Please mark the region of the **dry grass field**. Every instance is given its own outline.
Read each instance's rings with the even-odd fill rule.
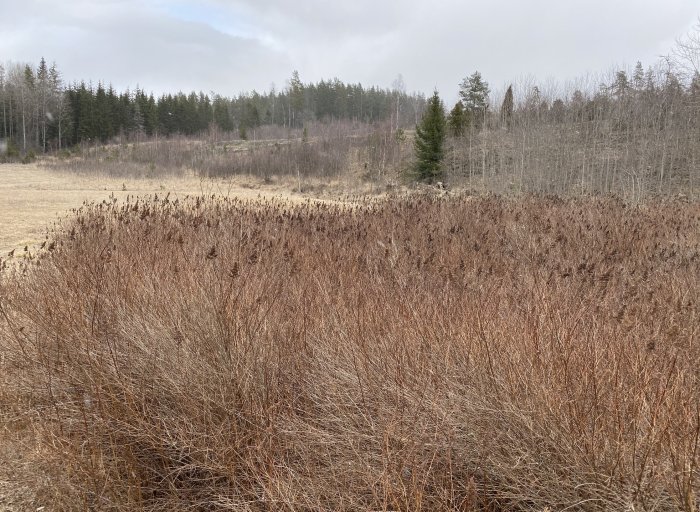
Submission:
[[[420,196],[353,206],[215,197],[166,200],[162,197],[84,206],[51,234],[51,242],[36,258],[4,271],[0,282],[0,404],[5,438],[16,440],[4,466],[14,468],[13,481],[31,490],[31,506],[54,510],[437,510],[481,511],[630,510],[695,512],[698,508],[699,485],[700,387],[698,335],[700,331],[700,205],[674,200],[631,207],[615,199],[450,199]]]
[[[20,255],[25,245],[33,246],[45,239],[46,228],[71,210],[80,206],[86,201],[103,201],[115,198],[122,200],[128,196],[170,193],[172,199],[189,195],[224,195],[247,198],[254,198],[261,194],[268,197],[282,195],[289,198],[302,198],[290,191],[294,185],[282,184],[262,184],[260,180],[240,178],[216,179],[203,179],[193,176],[179,177],[167,175],[156,179],[129,177],[110,177],[103,174],[76,174],[38,165],[0,164],[0,258],[4,258],[10,250],[17,249],[16,253]]]

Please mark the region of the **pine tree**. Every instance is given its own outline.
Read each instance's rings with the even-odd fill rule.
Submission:
[[[477,126],[482,126],[485,118],[488,107],[488,102],[490,90],[487,82],[483,80],[480,72],[476,71],[470,76],[462,81],[460,85],[460,95],[468,112],[470,112],[472,118]]]
[[[436,90],[428,102],[427,107],[420,124],[416,128],[416,134],[414,144],[416,162],[413,170],[414,178],[418,180],[430,183],[438,180],[442,174],[441,164],[444,156],[444,144],[446,132],[446,124],[444,106]]]

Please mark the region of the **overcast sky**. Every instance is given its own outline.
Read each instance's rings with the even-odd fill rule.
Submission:
[[[304,82],[336,77],[344,81],[388,87],[400,72],[408,90],[430,93],[435,87],[447,98],[456,97],[460,79],[478,69],[495,89],[514,79],[530,76],[543,83],[549,78],[564,80],[589,72],[605,72],[618,65],[650,64],[669,51],[675,38],[690,30],[700,13],[699,0],[351,0],[342,2],[329,0],[0,0],[0,61],[37,62],[41,56],[56,62],[67,80],[81,79],[110,82],[119,89],[137,85],[149,91],[213,91],[230,96],[249,89],[267,90],[273,82],[282,88],[294,69],[298,69]]]

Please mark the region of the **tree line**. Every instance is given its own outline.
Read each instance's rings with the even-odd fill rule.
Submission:
[[[387,121],[397,128],[415,125],[422,112],[425,100],[421,93],[407,94],[401,80],[395,88],[364,87],[360,84],[347,84],[337,79],[304,84],[295,70],[285,88],[278,90],[274,85],[265,93],[254,91],[230,97],[200,92],[164,94],[158,97],[141,89],[117,91],[110,85],[79,82],[65,85],[55,63],[49,67],[43,57],[38,66],[11,64],[6,68],[0,64],[0,106],[2,121],[0,136],[11,143],[16,152],[38,151],[45,152],[87,142],[106,143],[118,137],[134,140],[140,137],[183,135],[196,135],[212,129],[236,133],[244,139],[252,129],[265,125],[274,125],[289,128],[299,128],[309,121],[352,120],[367,123]]]
[[[479,72],[475,72],[460,83],[460,99],[448,112],[437,92],[429,100],[414,142],[415,161],[407,172],[412,178],[427,182],[441,182],[466,185],[470,189],[506,193],[599,194],[616,193],[636,201],[647,196],[681,193],[697,196],[700,189],[700,49],[700,28],[700,24],[692,34],[678,41],[678,46],[670,56],[646,68],[639,62],[630,70],[623,69],[585,81],[586,85],[562,87],[532,83],[511,84],[502,95],[496,96]]]
[[[636,200],[647,196],[682,192],[700,198],[700,25],[685,38],[679,39],[671,55],[646,69],[642,64],[565,85],[553,83],[538,84],[531,80],[513,83],[502,92],[495,91],[477,70],[459,82],[459,100],[448,110],[437,92],[428,101],[420,94],[407,94],[400,76],[390,89],[368,88],[335,80],[304,84],[295,71],[284,88],[229,97],[201,93],[154,95],[141,90],[117,92],[110,86],[73,83],[65,87],[55,66],[48,67],[43,59],[37,67],[14,65],[0,71],[0,100],[3,136],[22,151],[48,151],[70,145],[180,134],[189,136],[208,131],[215,141],[231,140],[219,133],[274,139],[293,133],[301,142],[297,152],[273,150],[276,172],[302,175],[310,164],[309,152],[319,152],[315,174],[326,175],[329,167],[337,171],[352,152],[367,176],[390,181],[403,174],[412,180],[465,186],[469,189],[502,193],[544,193],[559,194],[614,193]],[[262,169],[271,163],[260,159],[261,154],[222,156],[222,165],[231,172],[246,168]],[[412,136],[404,130],[415,126],[414,151],[403,151],[402,147]],[[352,126],[361,121],[366,129],[361,141]],[[307,136],[307,127],[321,143],[312,149]],[[332,165],[319,156],[322,152],[335,154]],[[318,139],[319,126],[333,126],[327,134]],[[344,139],[354,137],[352,150]],[[237,161],[247,158],[255,161],[249,165]]]

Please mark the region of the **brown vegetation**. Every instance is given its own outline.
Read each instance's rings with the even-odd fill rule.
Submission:
[[[474,510],[697,510],[700,419],[697,334],[700,324],[700,210],[697,205],[666,201],[632,208],[615,199],[437,199],[423,196],[356,207],[207,198],[166,199],[86,206],[48,243],[38,264],[6,270],[0,282],[0,402],[5,430],[30,433],[38,441],[28,456],[38,472],[52,475],[50,486],[34,482],[36,492],[60,508],[95,510]]]
[[[360,174],[363,179],[380,179],[391,169],[394,180],[404,158],[412,154],[405,140],[397,139],[389,124],[372,124],[347,122],[310,123],[306,129],[284,130],[271,126],[263,127],[250,134],[250,140],[227,140],[217,130],[212,130],[206,138],[188,138],[180,136],[165,138],[154,137],[138,143],[102,146],[83,146],[73,155],[65,153],[60,158],[49,163],[51,168],[89,175],[99,174],[111,176],[150,177],[187,174],[193,172],[202,177],[250,176],[267,180],[277,177],[292,176],[299,178],[334,178]],[[402,156],[401,145],[406,146]]]
[[[237,177],[205,179],[194,176],[160,175],[150,179],[137,178],[133,176],[111,177],[96,173],[75,175],[75,173],[61,172],[38,165],[2,164],[0,168],[0,258],[5,258],[10,251],[15,249],[18,255],[26,255],[22,249],[28,244],[30,253],[34,254],[44,239],[47,225],[62,221],[66,213],[86,202],[99,202],[155,193],[164,194],[170,193],[171,200],[188,195],[216,194],[248,198],[263,196],[283,195],[292,199],[301,200],[302,196],[295,196],[291,191],[297,182],[291,177],[273,180],[267,183],[256,177]],[[303,188],[315,192],[329,192],[325,195],[341,195],[342,187],[332,181],[321,183],[317,180],[306,180]]]

